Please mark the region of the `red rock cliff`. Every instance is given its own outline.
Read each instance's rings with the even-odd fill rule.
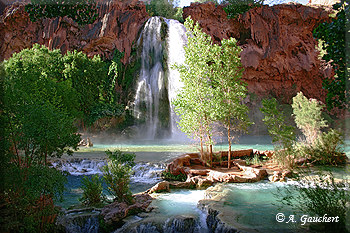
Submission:
[[[324,65],[318,58],[319,53],[315,48],[316,42],[313,37],[312,31],[319,23],[328,19],[328,12],[322,8],[317,8],[296,4],[268,6],[252,9],[239,17],[238,19],[227,19],[227,16],[222,6],[216,6],[210,2],[203,4],[193,4],[189,7],[184,8],[184,19],[190,15],[194,21],[198,22],[205,32],[211,35],[214,41],[217,42],[224,38],[235,37],[238,41],[243,50],[241,54],[241,60],[245,70],[243,78],[248,84],[248,90],[260,96],[265,96],[270,94],[284,100],[286,102],[290,102],[292,97],[299,91],[303,91],[306,96],[324,100],[326,94],[322,89],[322,80],[327,76],[332,76],[332,70]]]
[[[61,18],[45,19],[35,22],[31,22],[27,13],[25,12],[23,4],[15,4],[7,7],[0,18],[0,57],[0,61],[9,58],[14,52],[18,52],[25,48],[29,48],[35,43],[43,44],[52,49],[59,49],[64,53],[68,50],[75,50],[82,51],[90,56],[99,54],[110,59],[115,49],[126,53],[123,62],[125,63],[130,55],[131,51],[132,43],[137,40],[138,33],[143,24],[149,17],[143,3],[135,1],[122,2],[116,1],[99,5],[99,18],[92,24],[84,26],[80,26],[69,18],[65,17]]]
[[[299,91],[303,91],[306,96],[324,100],[325,94],[322,90],[322,81],[324,77],[332,75],[332,70],[323,66],[319,59],[312,33],[313,29],[321,22],[328,19],[328,12],[321,8],[315,8],[298,4],[269,6],[252,9],[235,20],[228,18],[221,5],[216,7],[213,3],[197,4],[184,8],[184,17],[191,15],[194,20],[199,22],[200,26],[217,42],[224,38],[236,37],[244,51],[241,53],[242,63],[245,68],[244,79],[248,84],[249,91],[260,96],[272,95],[284,99],[287,103]],[[0,61],[9,58],[13,53],[30,47],[35,43],[44,44],[50,48],[58,48],[63,52],[76,49],[91,56],[99,54],[110,59],[115,49],[125,52],[124,63],[128,61],[131,51],[132,44],[137,40],[138,33],[148,16],[144,4],[135,0],[129,0],[128,2],[112,1],[102,5],[99,9],[99,18],[92,24],[80,26],[67,17],[41,20],[33,23],[29,19],[23,5],[15,4],[6,8],[0,18]]]

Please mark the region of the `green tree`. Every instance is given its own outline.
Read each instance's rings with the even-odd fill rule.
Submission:
[[[298,143],[295,146],[295,152],[300,154],[300,157],[311,159],[313,164],[330,165],[337,165],[346,163],[347,158],[344,152],[344,139],[341,133],[340,133],[332,129],[327,132],[322,132],[312,145],[308,144]]]
[[[104,63],[99,56],[95,56],[91,59],[87,57],[85,53],[74,51],[72,52],[68,51],[66,55],[62,58],[65,66],[63,72],[65,79],[69,79],[71,82],[73,87],[76,91],[78,95],[78,101],[79,111],[83,113],[83,117],[87,118],[91,111],[91,107],[95,105],[99,101],[102,85],[103,76],[104,77],[108,76],[107,75]],[[115,72],[115,68],[113,65],[110,72]]]
[[[136,156],[135,154],[122,153],[119,149],[114,152],[108,151],[105,152],[109,159],[108,164],[102,168],[103,176],[108,186],[108,192],[113,196],[115,201],[129,203],[133,203],[132,194],[129,188],[130,178],[132,174],[132,169],[135,164],[134,160]]]
[[[70,82],[62,77],[60,70],[63,66],[61,55],[58,51],[50,51],[45,46],[34,45],[32,49],[26,49],[12,56],[9,60],[4,62],[4,65],[7,75],[4,82],[4,94],[5,105],[4,112],[8,126],[5,133],[6,138],[12,148],[11,152],[15,153],[18,165],[24,164],[28,167],[33,161],[46,164],[47,156],[60,156],[64,153],[72,153],[71,148],[75,149],[80,137],[76,133],[76,129],[73,125],[74,117],[78,115],[76,92],[71,86]],[[24,151],[24,158],[20,156],[20,151]]]
[[[221,123],[227,130],[227,134],[229,147],[228,154],[228,168],[230,168],[231,158],[231,145],[234,138],[230,131],[239,131],[246,132],[250,123],[248,117],[248,107],[243,103],[243,99],[246,97],[247,89],[247,84],[241,80],[243,69],[240,60],[240,56],[241,48],[237,45],[237,41],[233,38],[227,40],[223,39],[221,42],[221,46],[216,44],[212,45],[212,61],[210,65],[211,71],[211,87],[215,93],[212,102],[216,102],[214,108],[211,110],[215,112],[215,119]]]
[[[275,143],[283,149],[290,148],[295,140],[295,136],[294,127],[286,124],[285,116],[283,112],[279,107],[276,98],[269,99],[262,99],[262,108],[259,108],[264,115],[263,121],[267,127],[268,132],[272,139],[272,143]]]
[[[278,105],[278,101],[274,98],[269,99],[262,99],[262,108],[259,108],[264,115],[263,121],[268,128],[268,132],[272,139],[272,143],[274,144],[274,154],[273,159],[280,165],[289,169],[293,169],[295,165],[294,156],[296,153],[293,147],[295,143],[295,127],[291,126],[286,123],[285,115],[282,110]]]
[[[306,142],[312,146],[316,141],[321,132],[321,128],[327,127],[327,122],[323,119],[322,114],[322,110],[324,107],[324,105],[315,99],[308,99],[304,96],[302,92],[299,92],[293,99],[292,107],[293,109],[293,114],[295,118],[295,122],[298,128],[302,131],[306,138]]]
[[[59,50],[51,51],[44,46],[34,45],[32,49],[26,49],[14,55],[2,64],[6,72],[3,83],[4,91],[4,107],[1,114],[6,125],[4,134],[5,148],[6,168],[4,177],[5,183],[4,188],[1,193],[5,215],[14,220],[5,224],[6,231],[43,232],[51,232],[57,212],[53,202],[58,194],[62,194],[64,188],[65,176],[60,172],[47,166],[47,158],[54,156],[59,157],[64,153],[71,154],[76,147],[80,139],[73,124],[74,119],[78,114],[76,92],[72,87],[70,80],[63,79],[62,71],[64,64]]]
[[[215,104],[212,100],[214,99],[214,93],[210,79],[211,69],[210,65],[212,61],[212,42],[211,37],[200,30],[198,22],[196,25],[190,17],[185,20],[185,26],[187,30],[188,42],[185,48],[185,61],[183,65],[175,65],[175,68],[179,70],[180,74],[180,78],[184,85],[176,100],[174,102],[176,112],[180,117],[180,122],[179,123],[181,130],[189,136],[200,140],[201,151],[202,159],[212,161],[212,148],[213,142],[212,137],[213,125],[215,114],[212,110]],[[209,158],[204,158],[203,142],[205,143],[209,151]]]
[[[350,57],[350,50],[349,41],[345,39],[350,37],[350,33],[349,29],[350,25],[349,20],[350,8],[349,1],[343,0],[342,1],[333,5],[333,9],[338,12],[331,22],[325,22],[321,24],[315,29],[313,34],[315,38],[320,39],[325,42],[321,44],[321,48],[327,52],[321,58],[328,62],[331,62],[332,66],[335,71],[335,78],[328,78],[323,81],[323,87],[328,91],[326,99],[327,108],[331,109],[335,107],[349,109],[350,99],[350,95],[346,91],[349,86],[349,72],[350,68],[349,63]]]
[[[72,19],[80,25],[93,23],[97,19],[98,15],[97,10],[97,6],[95,0],[31,0],[31,3],[26,5],[25,9],[29,14],[31,21],[34,22],[39,19],[43,18],[47,18],[62,17],[66,16]]]
[[[20,167],[12,163],[7,163],[2,181],[5,188],[0,194],[0,202],[1,206],[0,213],[2,217],[0,219],[0,232],[54,232],[55,228],[55,219],[60,210],[54,205],[54,201],[58,201],[62,199],[65,188],[66,176],[62,172],[44,165],[35,164],[30,167]]]

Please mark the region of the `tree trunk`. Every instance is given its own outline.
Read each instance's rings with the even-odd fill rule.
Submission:
[[[209,155],[210,163],[210,167],[212,167],[213,153],[212,143],[210,143],[209,148]],[[208,136],[209,142],[211,142],[211,137],[209,133]]]
[[[200,150],[201,158],[204,162],[205,161],[203,147],[203,139],[204,138],[200,137]]]
[[[229,146],[228,153],[228,168],[230,168],[231,158],[231,144],[230,129],[230,123],[228,123],[228,129],[227,127],[228,133],[227,131],[228,135],[228,142]]]

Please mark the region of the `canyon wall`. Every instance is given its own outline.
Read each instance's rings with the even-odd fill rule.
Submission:
[[[308,97],[316,98],[323,101],[326,93],[322,88],[322,80],[326,77],[331,77],[333,74],[331,67],[323,63],[318,59],[319,53],[315,48],[316,42],[312,34],[313,29],[319,25],[319,23],[329,19],[329,12],[322,8],[301,5],[299,4],[287,4],[271,6],[263,6],[259,8],[252,9],[235,19],[227,19],[227,16],[222,6],[216,6],[211,3],[204,4],[193,4],[189,7],[184,7],[184,18],[190,15],[194,21],[198,22],[205,32],[211,35],[214,41],[218,44],[221,39],[232,37],[236,38],[243,49],[241,56],[241,60],[245,70],[243,78],[248,84],[248,91],[259,96],[266,96],[271,95],[277,97],[286,103],[290,103],[292,97],[300,90]]]
[[[324,101],[325,93],[322,89],[322,79],[333,75],[332,69],[318,59],[319,53],[315,48],[316,42],[312,35],[312,31],[319,23],[328,19],[329,12],[321,8],[314,7],[297,4],[288,4],[272,6],[264,6],[250,10],[236,19],[228,19],[222,6],[217,6],[209,2],[204,4],[194,3],[184,9],[184,18],[190,15],[194,20],[198,22],[205,32],[211,35],[216,44],[223,38],[235,37],[243,49],[241,56],[245,70],[243,78],[248,84],[249,91],[261,97],[271,95],[290,103],[291,98],[300,90],[307,96]],[[136,41],[145,21],[149,18],[143,3],[131,0],[127,2],[111,1],[100,5],[99,12],[99,18],[92,24],[80,26],[67,17],[40,20],[36,22],[31,22],[22,4],[14,4],[6,8],[0,18],[0,61],[9,58],[11,54],[30,47],[35,43],[43,44],[52,49],[59,49],[64,53],[68,50],[79,50],[91,56],[99,54],[106,58],[111,58],[115,49],[125,53],[123,62],[127,63],[130,55],[132,46]]]
[[[16,3],[11,5],[6,8],[0,18],[0,57],[0,61],[7,59],[15,52],[18,52],[25,48],[29,48],[35,43],[43,44],[47,46],[51,49],[59,49],[64,53],[68,50],[75,50],[82,51],[89,56],[99,54],[103,57],[107,58],[111,58],[115,49],[125,53],[123,62],[127,63],[131,52],[132,44],[137,40],[139,32],[144,23],[149,17],[143,3],[136,1],[109,1],[99,5],[98,11],[99,15],[98,19],[92,24],[81,26],[76,23],[71,19],[66,17],[39,20],[35,22],[31,22],[27,13],[24,8],[24,4]]]

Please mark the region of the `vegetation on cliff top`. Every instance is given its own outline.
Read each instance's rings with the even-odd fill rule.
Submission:
[[[150,2],[146,4],[146,8],[149,15],[152,16],[160,16],[164,17],[168,19],[174,19],[179,21],[182,22],[184,21],[182,16],[183,10],[181,7],[176,7],[178,1],[170,0],[151,0]]]
[[[97,19],[98,15],[97,10],[97,5],[95,0],[31,0],[31,3],[26,5],[25,9],[29,14],[31,21],[34,22],[40,19],[45,18],[63,17],[66,16],[72,19],[80,25],[89,24],[93,23]]]

